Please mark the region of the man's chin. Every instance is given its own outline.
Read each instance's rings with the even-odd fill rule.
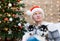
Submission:
[[[37,20],[37,22],[41,22],[43,20]]]

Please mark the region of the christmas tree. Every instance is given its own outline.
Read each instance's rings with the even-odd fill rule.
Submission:
[[[26,32],[24,24],[26,23],[25,18],[23,16],[24,13],[22,12],[24,12],[23,9],[25,7],[23,1],[21,0],[0,0],[0,37],[4,38],[5,40],[6,37],[11,38],[15,38],[13,37],[18,38],[22,38],[22,35],[23,37],[25,30]]]

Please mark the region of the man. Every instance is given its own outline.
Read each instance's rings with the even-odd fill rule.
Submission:
[[[25,34],[22,39],[22,41],[30,41],[28,40],[33,41],[35,38],[36,40],[37,41],[54,41],[52,40],[56,41],[60,41],[60,38],[59,33],[57,28],[55,28],[55,25],[53,23],[43,22],[44,14],[43,8],[42,10],[39,6],[33,6],[30,10],[26,12],[27,14],[31,16],[31,17],[35,22],[35,24],[34,25],[30,25],[28,28],[28,32],[26,33]],[[56,36],[56,37],[55,38],[55,36]],[[33,37],[33,38],[32,39],[32,37]]]

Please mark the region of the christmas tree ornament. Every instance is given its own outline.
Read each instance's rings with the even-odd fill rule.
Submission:
[[[0,36],[0,41],[2,39]]]
[[[4,0],[0,0],[3,2],[4,2]]]
[[[16,20],[16,23],[20,22]]]
[[[23,4],[25,2],[21,1],[20,0],[20,4]]]
[[[17,19],[19,16],[17,13],[16,15]]]
[[[1,5],[1,0],[0,3]]]
[[[7,24],[11,22],[7,21]]]
[[[23,18],[20,18],[20,20],[23,20]]]
[[[8,34],[12,34],[12,30],[10,29],[9,28]]]
[[[22,29],[22,27],[21,23],[18,23],[19,30],[20,29]]]
[[[2,12],[5,12],[4,8],[3,10],[2,8]]]
[[[13,3],[13,6],[16,6],[16,3]]]
[[[1,17],[3,15],[1,14],[0,14]]]
[[[17,14],[12,14],[13,17],[17,16],[15,15]]]
[[[0,7],[1,9],[1,5]]]
[[[22,6],[21,8],[20,6],[20,10],[23,10]]]
[[[18,26],[21,26],[21,23],[18,23]]]
[[[1,6],[4,6],[2,3]]]
[[[12,14],[8,14],[6,15],[10,17],[11,15]]]
[[[8,31],[8,28],[5,27],[4,30],[7,31]]]
[[[13,18],[9,18],[9,21],[13,21]]]
[[[18,7],[16,11],[20,11],[20,7],[19,9]]]
[[[8,21],[9,20],[6,16],[6,18],[4,18],[4,21]]]
[[[17,0],[17,2],[20,2],[22,0]]]
[[[15,24],[14,27],[17,27]]]
[[[7,5],[7,3],[4,4]]]
[[[5,41],[11,41],[11,38],[7,37],[6,36]]]
[[[12,4],[10,3],[7,5],[10,7],[12,7]]]
[[[1,24],[1,20],[0,22]]]
[[[22,29],[22,26],[18,26],[19,29]]]

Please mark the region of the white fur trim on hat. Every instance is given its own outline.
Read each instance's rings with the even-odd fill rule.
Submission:
[[[44,13],[43,9],[39,8],[36,8],[32,10],[32,16],[34,12],[38,11],[42,13],[42,14],[44,18]]]

